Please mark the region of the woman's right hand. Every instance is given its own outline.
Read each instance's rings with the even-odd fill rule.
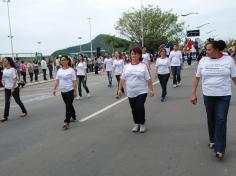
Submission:
[[[120,90],[118,90],[117,93],[118,96],[121,96],[122,95],[122,91]]]
[[[194,105],[198,104],[197,103],[197,96],[196,95],[192,95],[190,102]]]

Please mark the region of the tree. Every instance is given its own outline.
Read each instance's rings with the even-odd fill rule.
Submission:
[[[143,17],[144,35],[144,45],[150,50],[156,50],[161,44],[166,43],[175,43],[181,41],[180,34],[183,30],[183,23],[177,23],[178,18],[176,14],[171,13],[171,11],[166,11],[162,12],[158,6],[155,7],[151,5],[147,7],[143,8],[142,13]],[[117,22],[115,28],[117,30],[123,35],[128,38],[133,42],[137,42],[141,44],[142,39],[141,18],[141,10],[137,10],[133,8],[131,12],[124,12],[121,17]]]
[[[114,36],[106,35],[108,36],[105,36],[104,40],[105,44],[110,45],[112,48],[112,54],[114,53],[115,49],[122,48],[127,48],[129,46],[130,42],[126,40],[118,38]]]

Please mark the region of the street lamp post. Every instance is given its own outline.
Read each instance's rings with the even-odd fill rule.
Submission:
[[[142,0],[141,1],[141,44],[143,48],[144,46],[144,27],[143,14],[143,5]]]
[[[194,14],[200,14],[197,12],[192,12],[185,14],[181,14],[180,16],[184,17],[187,16]]]
[[[206,32],[206,34],[209,34],[217,30],[214,30],[216,29]]]
[[[14,56],[13,43],[13,37],[11,28],[11,24],[10,13],[9,6],[10,0],[3,0],[4,3],[5,1],[7,5],[8,15],[9,29],[10,35],[7,37],[9,37],[11,44],[11,51],[13,60],[14,60]]]
[[[82,50],[81,41],[80,43],[79,41],[80,51],[79,51],[81,54]],[[78,40],[81,40],[82,38],[83,37],[78,37]]]
[[[91,55],[91,59],[93,56],[93,50],[92,43],[91,30],[91,22],[92,18],[89,17],[88,19],[89,21],[90,35],[90,41]]]
[[[197,28],[199,29],[211,23],[205,23],[201,25],[196,27]]]

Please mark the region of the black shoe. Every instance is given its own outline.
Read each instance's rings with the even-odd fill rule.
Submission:
[[[164,97],[161,97],[161,102],[164,102]]]
[[[225,158],[224,157],[224,153],[218,152],[216,152],[216,158],[221,159]]]

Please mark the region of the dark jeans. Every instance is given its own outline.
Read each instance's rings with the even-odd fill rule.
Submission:
[[[107,71],[107,75],[110,88],[112,85],[112,71]]]
[[[31,83],[33,80],[33,72],[29,72],[30,80]]]
[[[44,80],[47,80],[46,75],[46,69],[42,69],[43,73]]]
[[[26,72],[22,72],[21,70],[21,75],[23,76],[23,80],[26,84]]]
[[[162,98],[164,98],[167,94],[167,85],[170,75],[171,74],[158,74],[158,78],[160,82],[160,84],[162,88]]]
[[[61,94],[64,102],[66,106],[66,115],[65,113],[66,118],[65,118],[64,122],[69,124],[70,122],[70,120],[71,118],[76,119],[76,115],[75,110],[73,105],[74,95],[74,90],[72,90],[68,92],[62,92]]]
[[[116,75],[116,77],[118,84],[118,88],[119,90],[120,77],[122,75]],[[124,93],[124,88],[122,86],[122,93]]]
[[[227,121],[227,116],[230,102],[231,96],[204,96],[204,102],[207,114],[208,126],[209,138],[211,143],[215,143],[215,144],[214,148],[215,152],[220,152],[224,153],[225,151],[226,145],[226,141]]]
[[[129,100],[130,106],[132,110],[133,119],[135,124],[145,124],[145,109],[144,105],[146,100],[147,94],[141,94],[136,97],[132,98],[129,97]]]
[[[36,81],[38,81],[38,77],[39,71],[40,70],[36,69],[34,70],[35,80]]]
[[[171,66],[173,78],[173,84],[177,84],[178,81],[178,84],[181,80],[181,66]]]
[[[22,113],[27,113],[27,112],[24,105],[20,99],[20,92],[19,87],[15,88],[15,91],[11,94],[11,89],[5,89],[5,105],[4,114],[4,118],[8,118],[9,114],[10,105],[10,101],[11,95],[12,95],[15,100],[16,103],[20,106]]]
[[[50,67],[49,72],[50,79],[53,79],[53,69],[51,68]]]
[[[82,82],[83,86],[86,91],[86,93],[89,93],[89,90],[86,84],[86,80],[84,78],[86,77],[82,75],[77,75],[78,84],[78,88],[79,96],[82,97],[82,91],[81,84]]]
[[[98,71],[99,67],[97,66],[95,66],[95,74],[98,74]]]

